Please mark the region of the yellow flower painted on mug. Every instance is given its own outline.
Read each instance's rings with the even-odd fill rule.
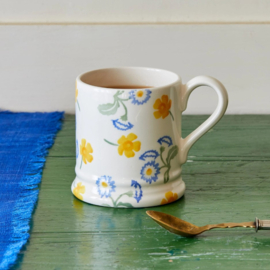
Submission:
[[[81,141],[80,149],[80,153],[82,156],[82,160],[86,165],[88,161],[90,164],[93,160],[93,156],[90,154],[94,152],[93,151],[92,147],[90,143],[86,143],[86,141],[87,140],[83,139]]]
[[[164,119],[165,118],[169,115],[171,106],[171,100],[169,100],[168,95],[163,95],[161,98],[156,100],[153,106],[153,108],[157,110],[153,113],[155,118],[158,119],[161,117]]]
[[[139,141],[133,141],[137,139],[137,137],[134,133],[130,133],[127,137],[123,135],[118,141],[119,147],[118,146],[118,151],[119,155],[123,155],[123,152],[127,158],[130,158],[135,156],[135,155],[134,151],[138,152],[140,150],[141,146],[141,142]]]
[[[85,192],[85,185],[84,187],[80,181],[78,184],[77,182],[77,186],[73,189],[73,193],[78,199],[83,200],[83,196],[80,194],[84,194]]]
[[[163,198],[161,202],[161,205],[167,204],[175,201],[179,198],[178,197],[177,193],[173,193],[172,191],[169,191],[165,193],[165,197],[167,198]]]

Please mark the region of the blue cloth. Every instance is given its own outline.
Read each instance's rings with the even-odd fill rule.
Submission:
[[[17,255],[22,247],[27,241],[29,237],[29,224],[34,207],[37,200],[39,191],[38,186],[41,180],[43,167],[48,150],[53,144],[55,135],[61,127],[62,112],[42,113],[14,113],[3,110],[0,114],[0,270],[8,269],[16,260]]]

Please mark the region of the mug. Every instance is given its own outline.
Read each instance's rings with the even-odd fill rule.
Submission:
[[[225,87],[216,79],[206,76],[199,76],[192,79],[186,84],[182,84],[180,76],[172,72],[154,68],[124,67],[122,68],[110,68],[91,71],[78,76],[76,80],[76,165],[75,169],[76,177],[72,184],[71,189],[73,193],[78,199],[91,204],[110,207],[134,208],[156,206],[170,203],[182,197],[186,186],[181,177],[181,165],[186,162],[188,151],[195,142],[215,125],[225,113],[228,102],[228,97]],[[181,138],[181,117],[187,106],[188,99],[191,92],[199,86],[208,86],[214,89],[218,96],[218,105],[213,114],[195,130],[185,138]]]

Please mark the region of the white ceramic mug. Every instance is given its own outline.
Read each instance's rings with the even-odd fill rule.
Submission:
[[[169,203],[178,199],[184,194],[185,186],[181,176],[181,165],[186,162],[188,151],[197,140],[217,123],[224,114],[227,107],[228,99],[226,89],[218,80],[205,76],[195,77],[186,84],[182,84],[180,77],[176,74],[169,71],[151,68],[125,67],[123,68],[112,68],[96,70],[85,73],[77,77],[76,82],[76,144],[77,148],[76,159],[76,176],[71,188],[74,195],[85,202],[97,205],[113,207],[148,207]],[[185,138],[181,138],[181,115],[186,108],[190,93],[199,86],[208,86],[214,89],[218,96],[218,105],[213,114],[193,132]],[[120,89],[128,85],[147,86],[140,89]],[[114,86],[120,88],[115,90]]]

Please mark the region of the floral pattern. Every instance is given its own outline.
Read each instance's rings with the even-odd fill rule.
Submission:
[[[155,183],[158,178],[158,174],[160,173],[159,164],[154,161],[150,161],[152,162],[147,162],[142,168],[140,174],[141,174],[141,178],[150,184],[151,184],[153,180]]]
[[[175,201],[179,198],[178,197],[177,193],[173,193],[172,191],[169,191],[165,193],[165,198],[162,199],[161,204],[162,205],[170,203]]]
[[[82,162],[84,162],[84,164],[87,164],[87,162],[91,163],[93,160],[93,156],[91,155],[93,152],[93,151],[92,147],[90,143],[86,143],[86,141],[87,140],[83,139],[81,141],[80,149],[80,153],[82,157],[81,165],[80,167],[82,166]]]
[[[104,115],[115,115],[120,107],[124,109],[124,114],[120,116],[120,117],[121,118],[112,120],[113,126],[118,129],[121,130],[128,130],[133,128],[135,126],[131,123],[129,122],[125,122],[128,121],[128,109],[126,105],[126,104],[130,99],[132,104],[137,105],[141,105],[147,102],[150,98],[152,92],[148,89],[142,89],[138,90],[132,90],[128,93],[128,97],[123,99],[122,95],[126,92],[124,91],[117,91],[113,96],[113,101],[112,103],[100,104],[98,107],[99,112]]]
[[[129,100],[129,98],[125,99],[120,97],[124,92],[125,91],[117,91],[113,96],[114,101],[112,102],[114,103],[108,103],[99,105],[98,108],[99,112],[104,115],[113,115],[117,112],[119,107],[123,107],[125,112],[120,118],[123,121],[127,121],[128,119],[128,112],[125,102]]]
[[[135,193],[134,197],[136,200],[138,204],[141,199],[142,199],[143,195],[143,192],[141,186],[137,181],[133,180],[131,182],[131,186],[134,186],[135,190]]]
[[[171,100],[169,100],[168,95],[162,95],[161,99],[157,99],[154,104],[153,107],[156,111],[153,113],[155,118],[158,119],[162,117],[162,119],[166,118],[169,115],[169,113],[174,121],[174,118],[170,110],[171,106]]]
[[[140,150],[141,146],[141,142],[139,141],[133,141],[137,139],[137,137],[134,133],[130,133],[126,138],[123,134],[122,137],[118,140],[119,148],[118,146],[118,151],[119,155],[123,155],[123,152],[127,158],[134,157],[135,155],[134,151],[138,152]]]
[[[96,182],[98,192],[101,198],[105,197],[106,198],[110,198],[113,207],[118,207],[133,208],[132,204],[125,202],[120,201],[120,199],[124,196],[132,197],[133,196],[133,192],[131,191],[129,191],[119,195],[117,198],[118,199],[113,199],[112,195],[111,193],[116,191],[115,181],[113,181],[111,176],[104,175],[104,176],[99,177],[97,181]],[[111,207],[111,205],[107,204],[103,204],[103,206],[107,206]]]
[[[143,104],[147,102],[150,98],[151,93],[153,93],[148,89],[141,89],[139,90],[133,90],[129,92],[130,98],[132,100],[132,104],[142,105]]]
[[[140,151],[141,147],[141,142],[139,141],[134,141],[137,139],[137,135],[133,134],[135,133],[131,133],[127,135],[127,137],[123,135],[120,138],[117,142],[119,144],[115,144],[105,139],[103,140],[111,145],[118,146],[118,152],[122,157],[123,153],[124,153],[127,158],[130,158],[135,156],[134,150],[136,152]]]
[[[73,189],[73,193],[78,199],[83,200],[83,196],[80,194],[84,194],[85,192],[85,185],[84,187],[80,181],[78,184],[77,182],[77,186]]]
[[[114,119],[116,120],[112,120],[112,122],[115,128],[118,128],[116,129],[124,131],[130,129],[135,125],[132,125],[130,122],[126,123],[121,122],[119,119]]]
[[[101,197],[101,198],[105,196],[106,198],[110,197],[112,192],[115,192],[115,182],[113,181],[111,176],[109,176],[103,175],[105,176],[101,176],[96,182],[96,184],[98,188],[98,192]]]
[[[149,150],[145,152],[139,157],[139,159],[144,161],[148,158],[151,158],[156,159],[159,155],[159,153],[155,150]]]
[[[161,145],[164,143],[168,145],[169,147],[173,144],[172,140],[170,136],[164,136],[160,138],[160,140],[159,138],[157,142]]]
[[[143,166],[140,172],[141,176],[141,178],[145,181],[150,184],[157,181],[158,177],[158,175],[162,169],[166,169],[164,173],[164,183],[167,183],[170,179],[170,177],[171,161],[177,156],[178,152],[178,146],[176,145],[173,146],[172,140],[170,136],[164,136],[157,140],[157,142],[162,146],[160,146],[159,153],[155,150],[149,150],[143,153],[139,158],[140,160],[147,161]],[[155,161],[159,158],[162,164],[162,166],[160,166],[158,162]],[[163,156],[167,151],[167,156],[165,160]]]
[[[139,182],[144,181],[149,184],[158,181],[160,173],[164,174],[163,180],[166,184],[170,179],[171,162],[177,155],[179,150],[177,145],[173,145],[172,137],[165,135],[157,140],[157,148],[147,150],[138,157],[143,162],[140,171],[141,180],[137,181],[131,179],[131,190],[121,194],[115,193],[117,188],[112,176],[104,175],[97,178],[96,183],[96,191],[100,198],[107,198],[105,206],[133,208],[133,205],[127,201],[127,197],[134,198],[138,204],[143,199],[143,191],[142,186]],[[136,89],[129,91],[117,91],[113,96],[113,103],[99,104],[98,109],[101,114],[110,116],[116,114],[121,107],[123,114],[118,118],[110,119],[114,127],[119,130],[124,131],[131,129],[135,126],[128,121],[128,108],[127,103],[130,99],[130,104],[139,106],[145,104],[150,100],[152,91],[149,89]],[[111,142],[105,139],[103,140],[107,143],[117,147],[118,154],[127,158],[133,158],[141,149],[141,142],[136,134],[130,133],[127,135],[123,135],[115,142]],[[154,110],[153,114],[156,119],[166,119],[169,113],[173,120],[175,119],[171,111],[172,102],[167,94],[156,99],[153,105]],[[83,163],[85,164],[93,162],[93,149],[90,143],[85,139],[81,139],[81,145],[76,139],[76,158],[81,155],[81,169]],[[172,191],[165,192],[165,197],[161,200],[161,204],[165,204],[170,203],[178,199],[178,195]],[[80,182],[73,190],[74,195],[78,198],[82,200],[85,192],[85,186]],[[80,106],[78,101],[79,93],[76,82],[75,101],[80,111]],[[128,93],[125,95],[121,94]]]
[[[171,160],[175,158],[177,156],[178,152],[178,147],[179,146],[175,145],[171,147],[170,147],[167,153],[167,156],[165,161],[163,157],[163,152],[167,149],[163,146],[161,146],[160,149],[160,157],[161,161],[163,164],[164,165],[159,168],[161,169],[165,168],[167,170],[164,173],[164,183],[167,183],[170,179],[170,175],[169,175],[171,167]]]

